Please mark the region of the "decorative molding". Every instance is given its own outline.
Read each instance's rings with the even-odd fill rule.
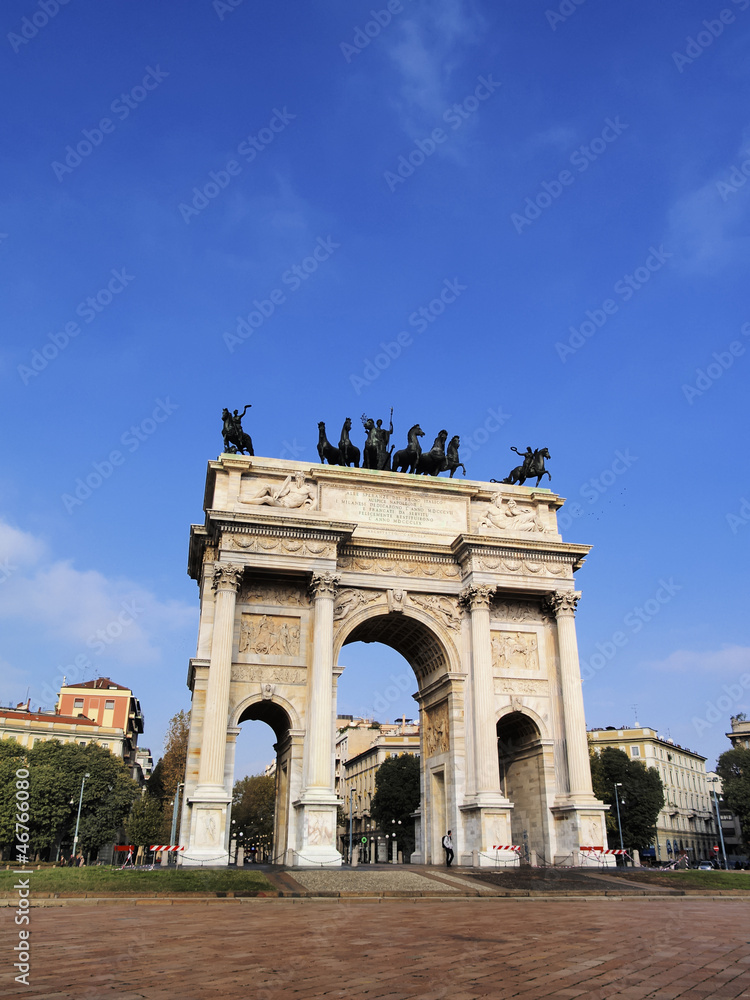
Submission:
[[[240,617],[240,633],[238,649],[240,653],[251,653],[259,655],[298,656],[300,651],[300,618],[272,615],[244,613]]]
[[[340,577],[329,572],[325,572],[320,574],[313,574],[309,585],[308,590],[312,597],[316,600],[321,597],[334,598]]]
[[[450,746],[448,701],[446,700],[438,705],[429,709],[424,709],[424,745],[426,756],[430,757],[437,754],[448,752]]]
[[[263,684],[275,683],[288,684],[306,684],[307,674],[306,667],[292,667],[268,665],[246,664],[232,664],[231,682],[255,682]]]
[[[474,566],[481,571],[492,572],[503,571],[514,574],[526,574],[559,577],[565,576],[569,569],[568,565],[557,561],[539,560],[528,558],[505,558],[498,556],[474,555]]]
[[[214,591],[231,591],[238,592],[241,586],[244,570],[242,567],[227,565],[216,565],[214,569],[212,584]]]
[[[566,592],[558,592],[545,596],[544,603],[550,610],[553,615],[558,618],[569,615],[574,617],[577,605],[582,593],[578,591],[568,591]]]
[[[360,589],[348,588],[338,592],[335,599],[333,619],[335,623],[344,619],[359,610],[359,609],[382,599],[383,591],[369,591]]]
[[[456,599],[441,595],[422,595],[409,593],[408,598],[409,604],[422,609],[439,620],[449,630],[460,630],[461,620]]]
[[[547,697],[549,693],[548,682],[542,679],[529,679],[503,678],[494,677],[494,689],[496,694],[524,695],[528,696]]]

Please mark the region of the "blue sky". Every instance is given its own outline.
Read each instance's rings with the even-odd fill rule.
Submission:
[[[394,414],[397,442],[417,420],[431,439],[443,425],[461,436],[470,479],[502,478],[513,464],[510,446],[549,447],[553,489],[569,499],[561,519],[566,539],[595,546],[580,574],[579,637],[588,725],[623,725],[638,720],[714,759],[725,747],[730,714],[750,709],[747,548],[750,537],[747,418],[750,312],[747,292],[750,144],[747,110],[750,0],[621,3],[463,0],[271,3],[264,0],[147,4],[10,0],[3,7],[1,70],[7,101],[0,221],[4,300],[0,370],[4,435],[0,537],[1,703],[45,703],[74,664],[134,687],[146,713],[145,741],[158,756],[167,719],[190,702],[184,680],[197,633],[197,587],[185,573],[189,523],[200,521],[206,463],[221,451],[221,408],[253,405],[245,421],[258,454],[314,461],[319,419],[337,431],[346,416]],[[372,705],[407,668],[382,647],[348,648],[339,709],[355,712]],[[238,775],[270,760],[271,732],[256,722],[239,740]],[[380,716],[415,712],[407,688]],[[452,303],[430,305],[448,287]]]

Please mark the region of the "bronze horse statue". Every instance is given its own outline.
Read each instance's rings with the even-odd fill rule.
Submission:
[[[338,449],[340,454],[340,464],[348,467],[352,465],[356,468],[359,468],[360,458],[360,449],[350,442],[349,433],[352,426],[352,422],[351,418],[347,417],[342,428]]]
[[[378,420],[377,424],[363,413],[362,422],[368,436],[365,444],[362,464],[362,468],[382,470],[389,471],[391,455],[393,451],[393,447],[388,451],[388,445],[393,429],[392,419],[393,409],[391,407],[391,417],[389,430],[382,429],[382,421]]]
[[[233,415],[227,407],[222,410],[223,430],[223,449],[224,453],[241,454],[246,452],[250,456],[255,456],[251,437],[242,430],[241,421],[251,404],[247,404],[240,415],[236,409]]]
[[[504,484],[517,485],[524,485],[526,479],[537,477],[536,486],[538,486],[544,475],[548,476],[551,483],[551,474],[545,468],[545,459],[550,460],[550,455],[546,447],[534,450],[532,455],[524,461],[523,465],[515,467],[508,476],[500,482]],[[511,448],[518,453],[517,449]],[[490,481],[497,482],[495,479]]]
[[[460,467],[463,471],[463,475],[466,476],[466,470],[464,465],[459,460],[459,456],[458,451],[460,443],[460,439],[457,434],[450,441],[447,448],[445,467],[440,471],[445,471],[450,470],[450,478],[453,478],[455,471]]]
[[[411,473],[415,473],[419,459],[423,453],[418,438],[425,435],[419,424],[415,424],[408,432],[408,444],[406,448],[395,452],[392,458],[392,471]]]
[[[327,440],[325,423],[322,421],[318,423],[319,433],[319,439],[317,447],[318,452],[322,465],[327,460],[329,465],[338,465],[342,464],[339,449],[334,447]]]
[[[423,452],[418,461],[416,469],[417,474],[431,475],[436,476],[447,468],[446,462],[445,445],[447,438],[448,431],[444,429],[439,432],[434,442],[432,448],[429,452]]]

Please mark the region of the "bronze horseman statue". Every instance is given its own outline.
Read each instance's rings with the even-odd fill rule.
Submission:
[[[235,409],[233,414],[225,407],[222,412],[223,426],[223,449],[225,453],[236,454],[246,453],[250,456],[254,455],[252,440],[250,436],[242,430],[241,420],[252,404],[247,404],[241,414]]]

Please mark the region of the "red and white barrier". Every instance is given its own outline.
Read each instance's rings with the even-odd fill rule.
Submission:
[[[601,846],[579,846],[579,852],[594,853],[604,855],[626,855],[628,850],[620,849],[605,849]]]
[[[493,845],[492,849],[497,851],[501,850],[508,851],[515,851],[520,853],[521,847],[517,845]]]
[[[156,852],[169,852],[184,851],[184,846],[174,845],[151,845],[149,849]]]

